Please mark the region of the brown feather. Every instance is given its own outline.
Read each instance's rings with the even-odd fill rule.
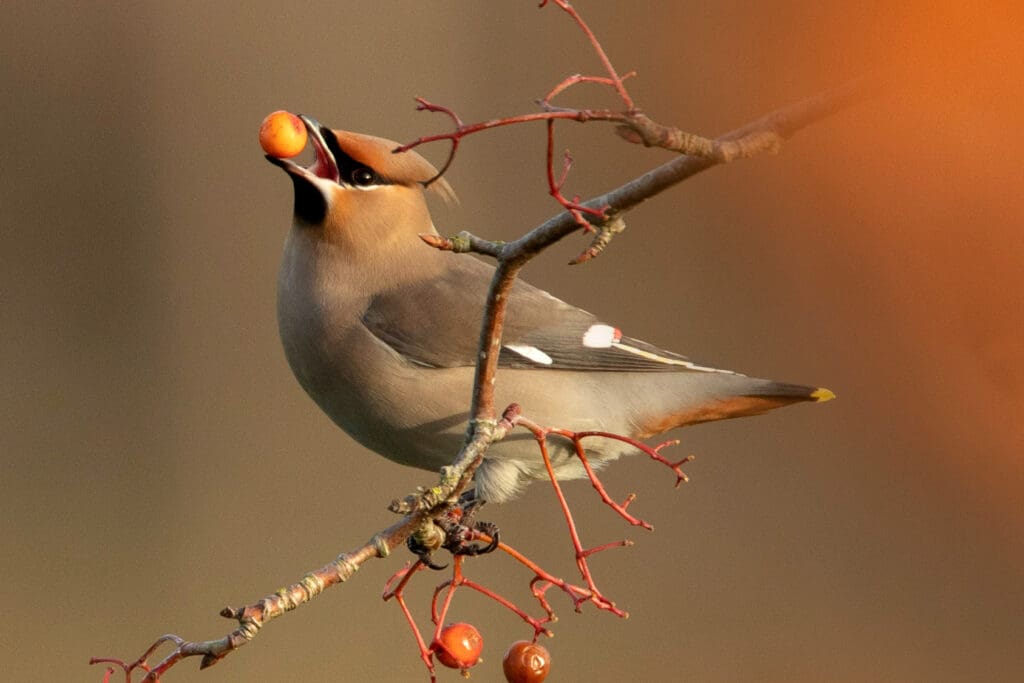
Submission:
[[[711,401],[695,407],[689,406],[681,411],[667,415],[658,415],[638,425],[638,438],[645,439],[678,427],[723,419],[756,415],[800,401],[812,400],[808,398],[790,396],[737,396]]]

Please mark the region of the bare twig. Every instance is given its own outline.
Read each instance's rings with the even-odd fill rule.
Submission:
[[[594,83],[611,87],[615,87],[616,83],[613,79],[604,77],[592,76],[584,76],[580,74],[575,74],[566,78],[545,95],[542,99],[538,101],[542,108],[547,109],[551,107],[550,102],[553,98],[568,88],[578,84],[589,83]],[[631,71],[622,76],[619,83],[636,75],[636,71]]]
[[[500,127],[540,121],[548,121],[561,119],[581,122],[599,120],[623,123],[623,113],[610,110],[597,110],[549,109],[545,111],[493,119],[472,124],[463,124],[459,118],[451,109],[432,103],[421,97],[416,97],[417,110],[443,113],[453,120],[455,127],[452,132],[423,136],[394,149],[392,153],[403,153],[427,143],[448,140],[451,144],[449,155],[436,175],[432,178],[423,182],[423,186],[428,186],[446,173],[453,162],[462,139],[467,136]]]
[[[583,31],[608,74],[610,81],[622,100],[626,110],[631,111],[635,108],[633,101],[623,85],[623,80],[630,75],[620,77],[611,61],[608,57],[595,34],[567,0],[553,0],[554,4],[567,13]],[[541,0],[539,7],[542,8],[546,6],[549,0]]]
[[[606,217],[604,209],[597,209],[580,205],[578,195],[571,200],[563,196],[562,189],[573,163],[571,156],[567,150],[563,156],[563,164],[561,174],[556,178],[554,168],[555,164],[554,141],[554,120],[547,120],[547,174],[549,193],[574,219],[577,224],[585,231],[593,230],[589,220],[602,220]],[[589,215],[591,219],[585,218],[584,214]]]

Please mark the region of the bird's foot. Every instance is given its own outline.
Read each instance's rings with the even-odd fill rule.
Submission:
[[[429,521],[416,530],[407,540],[407,546],[425,566],[435,570],[445,569],[448,565],[434,562],[433,553],[442,547],[454,555],[475,556],[490,553],[499,546],[499,528],[491,522],[474,522],[473,518],[485,501],[464,493],[459,505],[440,517]],[[480,534],[489,538],[487,543],[477,542]]]
[[[427,567],[434,570],[441,570],[446,568],[447,564],[438,564],[433,561],[432,556],[433,552],[444,546],[447,538],[447,534],[443,527],[432,520],[428,520],[408,537],[406,542],[408,549]]]
[[[460,523],[448,532],[444,547],[455,555],[476,556],[493,552],[499,545],[499,528],[492,522],[477,522],[470,526]],[[484,534],[490,538],[489,542],[485,544],[476,543],[478,532]]]

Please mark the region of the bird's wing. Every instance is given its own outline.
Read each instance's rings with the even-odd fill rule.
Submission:
[[[591,314],[568,304],[520,280],[514,286],[508,305],[499,364],[503,367],[586,371],[673,372],[687,371],[733,373],[698,364],[683,356],[625,336],[615,327],[604,323]],[[428,367],[459,367],[475,365],[482,312],[488,286],[494,271],[492,267],[473,258],[452,257],[455,261],[443,275],[421,286],[375,295],[362,317],[363,324],[377,337],[409,362]]]

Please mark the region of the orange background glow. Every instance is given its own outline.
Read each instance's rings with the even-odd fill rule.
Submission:
[[[636,458],[610,468],[605,483],[617,495],[640,494],[632,510],[655,523],[654,534],[625,529],[582,482],[567,487],[586,544],[633,537],[637,546],[595,558],[596,575],[630,620],[558,603],[551,681],[1004,681],[1024,678],[1024,133],[1024,57],[1020,3],[765,3],[579,2],[618,68],[639,73],[627,83],[639,106],[660,121],[711,136],[860,74],[878,79],[879,96],[798,133],[780,152],[707,171],[627,215],[628,230],[595,263],[565,267],[586,242],[574,236],[530,266],[525,278],[653,343],[748,374],[830,387],[839,400],[680,432],[692,482],[674,492],[666,472]],[[445,128],[447,120],[413,111],[413,95],[452,106],[468,121],[526,111],[564,75],[600,69],[582,36],[560,12],[528,2],[247,3],[101,3],[88,9],[17,1],[5,3],[0,39],[3,133],[0,432],[0,574],[6,586],[0,651],[9,680],[103,680],[89,656],[134,657],[165,631],[205,640],[230,630],[219,608],[251,601],[319,566],[393,521],[384,505],[433,479],[369,454],[331,425],[292,379],[277,340],[274,302],[277,261],[292,209],[291,182],[263,160],[255,138],[261,118],[277,108],[309,114],[332,126],[406,140]],[[384,580],[405,557],[366,566],[352,581],[266,627],[256,642],[202,674],[193,661],[174,669],[166,681],[427,680],[400,611],[379,599]],[[511,239],[556,212],[543,184],[544,129],[535,125],[468,139],[449,175],[462,204],[433,208],[439,230]],[[558,141],[576,157],[568,191],[591,197],[671,156],[627,145],[600,124],[561,127]],[[551,491],[537,484],[519,502],[484,509],[511,543],[568,578],[574,570]],[[478,624],[486,647],[474,680],[499,680],[501,653],[529,630],[490,602],[465,594],[456,598],[453,617]],[[528,577],[497,557],[469,562],[471,576],[526,606]],[[610,94],[592,86],[565,93],[565,105],[612,106]],[[413,587],[410,604],[426,619],[432,576]]]

